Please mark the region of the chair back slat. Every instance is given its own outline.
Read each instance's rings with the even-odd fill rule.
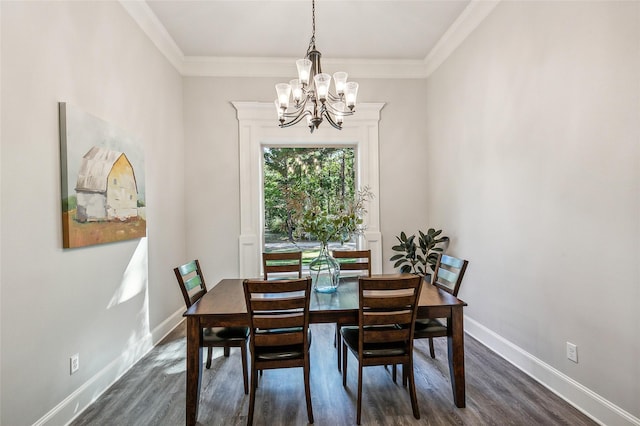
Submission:
[[[187,308],[200,299],[207,291],[206,284],[204,278],[198,259],[196,259],[174,268],[174,272],[183,296]]]
[[[363,325],[366,326],[394,325],[397,324],[406,324],[410,322],[412,313],[410,310],[400,310],[392,313],[387,312],[383,313],[378,312],[372,313],[364,313],[364,320]]]
[[[453,268],[461,269],[463,266],[465,262],[463,259],[461,259],[451,256],[444,254],[442,254],[441,259],[441,264],[449,266]]]
[[[294,264],[274,264],[267,267],[267,273],[278,273],[297,272],[298,268],[298,266]]]
[[[302,345],[304,341],[304,338],[300,329],[294,332],[274,333],[256,334],[255,339],[255,346],[260,347],[270,346],[271,347],[279,346]]]
[[[364,290],[364,295],[373,294],[381,294],[389,297],[395,294],[402,294],[401,291],[412,293],[411,288],[408,288],[405,282],[408,278],[406,273],[395,278],[379,279],[379,277],[384,277],[386,276],[373,277],[369,280],[367,280],[366,287]],[[376,293],[373,291],[379,291],[383,293]],[[393,294],[390,290],[396,290]],[[415,279],[416,276],[412,277]]]
[[[197,271],[198,267],[196,260],[192,260],[194,261],[189,262],[178,267],[179,270],[181,275],[185,276]]]
[[[190,291],[194,289],[196,287],[201,287],[202,285],[202,280],[200,276],[196,275],[192,277],[183,282],[187,290]]]
[[[459,271],[453,272],[442,267],[444,265],[440,265],[442,266],[438,269],[437,278],[438,281],[446,281],[454,285],[459,275]]]
[[[304,316],[303,312],[297,312],[299,313],[268,315],[263,315],[255,314],[253,320],[255,327],[261,330],[274,329],[282,329],[300,327],[304,326]]]
[[[281,310],[287,310],[285,309],[293,310],[297,309],[300,310],[304,309],[305,303],[304,296],[300,297],[293,297],[272,299],[270,298],[263,298],[257,297],[252,299],[253,308],[255,312],[265,311],[269,311],[274,309]]]
[[[365,343],[385,343],[402,342],[406,342],[410,339],[411,335],[408,329],[386,329],[382,331],[374,328],[368,328],[363,330],[363,335]]]
[[[341,271],[365,271],[367,276],[371,276],[371,250],[334,250],[332,253],[333,257],[338,260]]]
[[[432,282],[432,284],[456,296],[457,296],[461,283],[468,265],[468,261],[451,256],[442,254],[439,254],[434,271]]]
[[[378,296],[374,297],[365,297],[365,303],[369,309],[388,309],[390,310],[402,306],[411,306],[414,297],[412,293],[408,295],[401,295],[390,297],[391,296],[383,297]]]
[[[304,279],[274,280],[275,281],[257,280],[246,280],[246,286],[251,294],[261,295],[266,298],[281,299],[285,299],[295,294],[295,292],[306,291],[306,278]]]
[[[270,274],[297,273],[298,278],[302,278],[302,251],[296,251],[294,252],[263,252],[263,268],[264,280],[268,279]]]

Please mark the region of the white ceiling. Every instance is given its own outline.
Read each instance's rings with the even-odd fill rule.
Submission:
[[[123,5],[183,75],[289,75],[296,71],[291,60],[305,56],[312,32],[312,0],[149,0],[145,2],[121,0]],[[341,65],[364,77],[423,77],[428,73],[429,61],[448,41],[465,37],[495,6],[496,1],[464,0],[316,0],[316,47],[322,54],[323,64]]]

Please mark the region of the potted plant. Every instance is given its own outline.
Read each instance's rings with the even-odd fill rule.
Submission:
[[[449,237],[445,236],[441,236],[443,230],[436,230],[433,228],[429,228],[426,234],[419,230],[419,236],[416,243],[416,235],[407,236],[405,232],[401,232],[400,236],[396,236],[399,244],[392,247],[393,251],[400,252],[389,259],[394,262],[394,268],[400,267],[401,272],[406,273],[410,273],[423,276],[428,276],[434,269],[437,260],[438,254],[443,252],[449,242]],[[444,248],[439,245],[444,245]]]
[[[363,222],[363,217],[366,212],[365,203],[374,196],[367,186],[356,193],[353,199],[340,199],[336,208],[330,214],[320,198],[302,194],[289,200],[289,207],[292,212],[292,220],[296,224],[295,235],[299,238],[306,235],[316,238],[321,244],[319,255],[309,263],[309,268],[313,282],[314,291],[328,293],[336,292],[339,279],[339,264],[331,255],[328,249],[328,242],[333,241],[339,241],[343,243],[351,239],[355,235],[362,233],[364,229]]]

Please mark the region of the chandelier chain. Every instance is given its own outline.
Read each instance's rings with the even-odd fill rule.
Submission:
[[[310,51],[315,50],[316,50],[315,43],[315,0],[312,0],[312,34],[307,51],[307,56]]]

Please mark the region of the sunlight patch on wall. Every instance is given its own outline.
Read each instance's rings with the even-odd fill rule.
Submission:
[[[108,308],[111,308],[119,304],[127,301],[146,290],[148,281],[148,272],[147,255],[148,249],[147,242],[147,238],[141,238],[139,243],[129,262],[123,274],[122,280],[118,288],[109,303]]]

